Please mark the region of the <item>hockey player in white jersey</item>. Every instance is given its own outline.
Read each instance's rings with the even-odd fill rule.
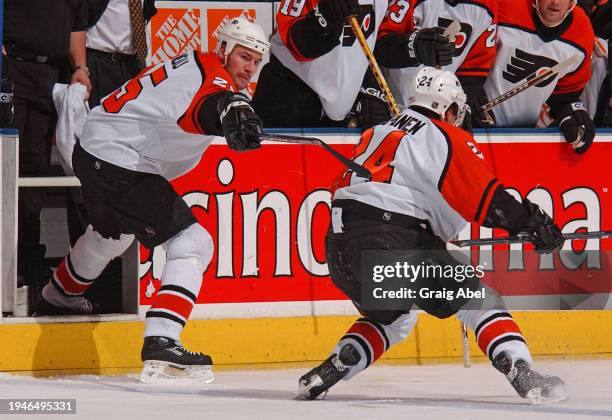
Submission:
[[[496,48],[497,14],[498,0],[472,0],[468,1],[456,0],[410,0],[412,21],[401,24],[397,30],[408,33],[424,28],[437,27],[447,28],[454,21],[458,21],[462,27],[455,37],[456,48],[451,63],[440,68],[456,73],[467,96],[467,101],[473,110],[482,92],[482,88],[495,58]],[[410,85],[416,73],[423,66],[400,66],[403,68],[392,68],[397,66],[384,68],[385,75],[399,106],[403,109],[409,106],[412,94]],[[385,61],[381,61],[381,65],[387,65]]]
[[[213,241],[208,232],[199,224],[187,204],[174,190],[169,181],[191,170],[200,160],[203,153],[216,136],[224,136],[231,149],[242,151],[258,148],[261,122],[250,106],[248,98],[236,92],[245,88],[269,47],[265,34],[258,25],[241,17],[228,21],[220,30],[214,55],[191,52],[164,63],[144,69],[140,74],[106,97],[89,115],[73,155],[74,172],[81,181],[84,200],[91,224],[57,268],[51,280],[43,289],[37,314],[92,314],[100,309],[83,295],[111,260],[124,252],[135,238],[149,248],[165,246],[167,258],[157,295],[146,316],[141,357],[144,364],[141,379],[146,381],[168,375],[168,367],[178,368],[200,381],[212,381],[212,359],[207,355],[185,349],[179,339],[201,288],[204,273],[213,256]]]
[[[530,200],[516,201],[493,175],[471,135],[460,128],[464,115],[466,98],[457,78],[451,72],[425,67],[414,78],[412,105],[397,117],[364,132],[355,150],[354,161],[371,171],[371,182],[347,170],[337,182],[332,204],[332,219],[326,240],[326,257],[333,283],[352,300],[363,316],[353,324],[334,348],[329,358],[300,378],[297,398],[314,399],[342,379],[347,380],[374,363],[392,345],[406,339],[415,325],[416,315],[409,307],[399,310],[372,310],[363,305],[361,290],[362,250],[429,250],[426,259],[454,261],[444,245],[465,226],[466,220],[485,226],[505,229],[512,234],[527,232],[536,237],[535,250],[546,254],[563,246],[563,236],[549,216]],[[444,318],[455,314],[475,332],[479,346],[492,362],[494,367],[504,374],[518,394],[534,403],[565,398],[563,381],[556,377],[544,376],[531,369],[532,358],[518,327],[491,288],[483,306],[476,308],[471,300],[415,299],[419,307],[434,316]],[[456,290],[458,282],[453,279],[435,279],[426,284],[433,290]]]
[[[584,153],[590,146],[595,136],[595,128],[579,97],[590,77],[590,66],[594,40],[593,29],[584,11],[576,5],[575,0],[499,0],[498,44],[495,61],[484,86],[486,97],[490,100],[504,93],[533,74],[541,72],[575,56],[579,58],[556,75],[546,79],[502,103],[491,110],[497,127],[535,127],[543,105],[548,103],[551,115],[557,122],[566,140],[576,153]]]
[[[266,127],[297,127],[342,126],[358,95],[368,68],[368,63],[356,37],[347,21],[347,16],[356,16],[370,48],[379,57],[375,48],[381,37],[391,35],[385,28],[389,21],[399,22],[411,18],[406,7],[387,14],[389,0],[287,0],[281,3],[276,16],[278,29],[271,39],[271,60],[263,67],[253,101],[253,107],[263,120]],[[401,57],[413,65],[425,62],[431,65],[440,64],[440,60],[450,59],[454,51],[454,45],[440,36],[443,30],[431,30],[427,29],[409,41],[407,34],[397,34],[387,52],[388,56]],[[378,103],[383,110],[388,111],[387,106],[380,95],[368,95],[369,90],[365,89],[366,96]]]

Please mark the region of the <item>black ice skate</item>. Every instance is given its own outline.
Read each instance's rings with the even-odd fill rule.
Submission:
[[[83,296],[66,296],[62,294],[51,284],[47,284],[42,290],[41,296],[34,311],[33,316],[58,315],[89,315],[98,314],[102,311],[100,305],[90,300]]]
[[[506,352],[501,352],[493,361],[493,366],[505,375],[518,394],[523,398],[527,398],[531,404],[535,405],[565,400],[570,397],[565,387],[565,383],[559,377],[553,376],[543,375],[531,369],[527,363],[523,360],[513,361],[511,356]]]
[[[333,354],[321,364],[304,375],[299,380],[298,391],[294,399],[314,400],[321,394],[325,392],[348,374],[350,367],[355,365],[360,361],[360,356],[357,350],[352,344],[345,344],[341,349],[339,354]]]
[[[214,380],[211,367],[213,363],[209,356],[199,352],[192,352],[188,350],[180,343],[168,338],[159,336],[153,336],[149,337],[145,337],[141,353],[141,359],[143,362],[143,368],[140,377],[141,382],[155,382],[178,379],[183,380],[187,379],[196,382],[209,383]]]

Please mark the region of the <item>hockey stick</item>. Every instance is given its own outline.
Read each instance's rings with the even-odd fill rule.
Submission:
[[[349,16],[348,20],[369,63],[375,77],[388,102],[391,114],[394,118],[400,114],[400,110],[394,97],[393,96],[389,87],[368,44],[359,24],[355,16]]]
[[[579,59],[579,55],[577,53],[571,57],[546,70],[538,76],[536,71],[526,78],[524,82],[521,82],[510,89],[506,92],[484,104],[480,108],[483,113],[485,113],[498,105],[532,86],[533,86],[559,73],[566,68],[567,68],[576,63]]]
[[[369,170],[342,155],[320,139],[312,137],[305,137],[271,134],[260,135],[260,140],[299,144],[311,144],[320,146],[360,177],[365,178],[369,181],[371,178],[371,174]]]
[[[527,234],[518,234],[517,236],[497,238],[492,238],[472,240],[467,240],[451,241],[452,244],[461,247],[472,246],[491,245],[502,244],[521,243],[534,242],[538,240],[534,236]],[[580,232],[563,234],[564,240],[595,239],[612,238],[612,231],[593,231],[591,232]]]

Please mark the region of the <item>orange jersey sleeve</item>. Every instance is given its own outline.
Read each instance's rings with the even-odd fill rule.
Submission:
[[[501,184],[495,177],[489,167],[484,160],[482,153],[477,149],[476,142],[469,133],[444,122],[432,120],[445,136],[448,146],[448,155],[445,168],[439,180],[438,187],[442,195],[451,207],[467,220],[483,224],[495,191]]]
[[[391,33],[410,33],[414,31],[414,19],[413,17],[414,7],[416,0],[391,0],[383,21],[381,23],[377,37],[380,38]]]
[[[305,18],[310,11],[313,10],[318,2],[318,0],[283,0],[280,4],[276,16],[277,30],[285,46],[286,46],[297,61],[305,61],[309,60],[300,53],[293,40],[291,34],[291,29],[295,23]]]
[[[202,84],[194,96],[189,106],[183,115],[179,119],[177,123],[182,130],[189,133],[198,134],[206,134],[200,123],[198,116],[200,110],[206,98],[213,94],[226,91],[234,91],[235,89],[230,75],[226,71],[218,57],[213,54],[206,54],[195,52],[195,58],[202,75]]]
[[[490,0],[484,3],[492,15],[491,20],[491,24],[483,31],[470,50],[461,65],[455,73],[459,76],[479,76],[486,77],[491,69],[497,50],[497,28],[498,18],[497,11],[498,7],[497,0]]]

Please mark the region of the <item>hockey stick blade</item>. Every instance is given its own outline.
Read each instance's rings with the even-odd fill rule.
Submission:
[[[522,235],[521,234],[511,237],[493,238],[470,240],[451,241],[451,243],[459,247],[493,245],[501,244],[524,243],[536,241],[536,238],[530,235]],[[594,231],[592,232],[580,232],[563,234],[564,240],[597,239],[612,238],[612,231]]]
[[[496,106],[524,91],[530,87],[539,83],[557,74],[576,63],[579,59],[579,55],[577,54],[561,62],[550,68],[538,76],[537,72],[533,73],[525,79],[525,81],[519,83],[504,93],[484,104],[480,107],[483,112],[489,111]]]
[[[360,177],[367,179],[368,181],[372,178],[370,171],[364,167],[347,158],[332,148],[320,139],[312,137],[305,137],[282,135],[263,134],[259,136],[261,140],[279,142],[298,144],[311,144],[320,146]]]

